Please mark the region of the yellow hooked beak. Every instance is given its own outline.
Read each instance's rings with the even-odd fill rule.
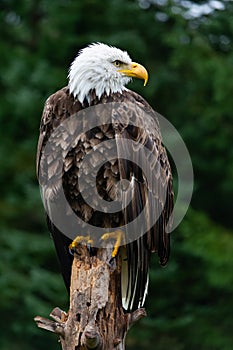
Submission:
[[[148,73],[146,69],[141,65],[137,63],[133,62],[130,64],[125,66],[124,69],[121,69],[117,71],[127,76],[135,78],[142,79],[144,80],[144,86],[146,86],[148,79]]]

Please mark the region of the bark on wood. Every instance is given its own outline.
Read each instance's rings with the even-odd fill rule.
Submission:
[[[96,256],[90,256],[88,249],[84,246],[80,246],[78,251],[74,258],[72,269],[71,285],[70,290],[70,306],[68,314],[57,307],[49,315],[54,319],[51,320],[38,316],[34,318],[39,327],[50,331],[59,334],[62,350],[125,350],[125,340],[127,332],[133,324],[146,315],[145,310],[140,308],[132,313],[125,314],[121,305],[120,278],[120,259],[119,254],[112,264],[107,263],[111,257],[112,248],[99,249]]]

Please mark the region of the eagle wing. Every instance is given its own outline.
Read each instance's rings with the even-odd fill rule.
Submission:
[[[125,271],[122,274],[123,305],[126,310],[133,310],[143,306],[147,292],[149,271],[150,252],[157,252],[161,265],[165,265],[168,261],[170,250],[170,240],[169,233],[174,202],[174,195],[172,187],[172,177],[171,170],[166,151],[162,142],[157,114],[143,98],[131,91],[124,94],[125,99],[127,103],[123,102],[123,106],[117,108],[113,122],[117,122],[116,138],[117,142],[120,178],[129,180],[131,189],[123,194],[124,221],[126,225],[126,236],[129,243],[126,246],[126,258],[122,263]],[[141,217],[138,221],[134,219]],[[132,226],[127,224],[132,222]]]
[[[46,100],[41,120],[39,138],[37,147],[36,168],[37,175],[41,188],[41,195],[46,211],[46,219],[49,230],[53,239],[64,281],[69,292],[71,269],[73,259],[68,249],[71,239],[62,233],[53,222],[51,218],[50,199],[54,202],[55,207],[52,211],[56,211],[58,216],[67,209],[56,206],[56,200],[59,195],[59,178],[57,171],[60,159],[57,155],[56,144],[51,150],[51,154],[50,158],[44,155],[46,145],[55,129],[65,120],[71,115],[81,109],[81,105],[72,98],[67,87],[65,87],[52,95]],[[60,147],[66,148],[63,139],[60,139]]]
[[[42,196],[47,214],[48,226],[54,241],[62,272],[68,290],[69,290],[72,259],[68,247],[71,241],[55,223],[60,216],[64,218],[64,213],[69,217],[70,209],[84,221],[94,226],[107,227],[125,227],[127,245],[121,248],[122,252],[122,295],[123,307],[128,311],[143,306],[147,292],[150,252],[157,252],[162,265],[166,265],[169,255],[169,235],[166,230],[173,208],[173,200],[172,179],[170,167],[165,149],[162,144],[157,115],[142,97],[131,91],[127,90],[97,99],[94,93],[91,99],[91,105],[104,105],[97,116],[98,126],[78,136],[70,150],[68,139],[67,130],[54,139],[47,154],[46,145],[56,129],[60,125],[71,116],[81,111],[83,117],[76,123],[87,123],[86,106],[81,104],[69,93],[69,89],[65,87],[48,98],[45,105],[40,127],[37,155],[37,173],[42,189]],[[117,198],[117,183],[125,178],[130,184],[130,191],[122,191],[122,210],[115,213],[103,213],[92,208],[81,195],[78,186],[78,175],[80,164],[87,154],[101,142],[108,140],[114,141],[117,151],[117,157],[108,162],[100,169],[96,182],[99,194],[109,203]],[[107,125],[103,118],[104,112],[108,103],[112,103],[111,108],[111,123]],[[69,205],[58,199],[63,190]],[[140,227],[135,219],[143,213]],[[67,224],[71,232],[73,227],[68,219]],[[61,154],[66,154],[62,163]],[[92,196],[92,187],[87,195]],[[133,142],[132,147],[125,140]],[[93,166],[90,160],[89,167]],[[79,235],[78,231],[72,234]]]

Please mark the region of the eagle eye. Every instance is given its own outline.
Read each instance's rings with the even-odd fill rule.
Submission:
[[[119,67],[124,63],[119,60],[116,60],[112,63],[117,67]]]

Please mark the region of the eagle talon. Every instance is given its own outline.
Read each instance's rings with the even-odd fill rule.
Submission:
[[[87,243],[87,248],[90,254],[92,254],[95,250],[94,245],[94,241],[93,240],[89,240]]]
[[[70,243],[69,249],[69,253],[73,256],[75,255],[73,254],[82,255],[80,254],[79,254],[75,246],[75,248],[70,248],[71,244]]]
[[[90,240],[90,236],[77,236],[72,242],[69,246],[69,251],[71,255],[74,255],[74,253],[77,253],[77,249],[80,244],[86,244],[88,250],[90,253],[93,244],[94,242],[91,238]]]
[[[108,258],[106,262],[107,264],[111,269],[115,267],[116,263],[116,258],[111,256],[112,257]]]
[[[106,241],[112,239],[116,240],[115,241],[114,248],[112,252],[111,257],[109,262],[113,260],[117,256],[119,249],[122,244],[123,238],[124,236],[122,231],[118,230],[113,232],[103,234],[101,237],[102,242],[103,241]]]

